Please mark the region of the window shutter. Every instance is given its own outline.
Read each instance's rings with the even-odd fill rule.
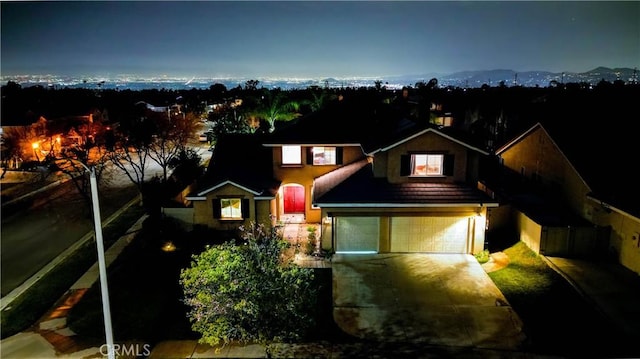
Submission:
[[[245,219],[250,217],[250,210],[249,212],[250,206],[250,200],[246,198],[244,198],[243,200],[242,198],[241,206],[242,218],[246,218]]]
[[[213,217],[216,218],[221,218],[221,204],[220,199],[215,199],[212,201],[213,209]]]
[[[411,172],[410,165],[410,156],[408,155],[401,155],[400,168],[400,176],[409,176]]]
[[[339,165],[343,164],[343,148],[341,147],[336,147],[336,164]]]
[[[444,155],[443,164],[443,174],[446,176],[452,176],[454,173],[454,155],[452,154],[446,154]]]
[[[306,164],[311,165],[313,164],[313,154],[312,147],[306,147]]]

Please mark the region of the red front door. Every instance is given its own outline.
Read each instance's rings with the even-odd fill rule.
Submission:
[[[304,213],[305,209],[304,190],[303,186],[285,186],[284,189],[284,214],[297,213]]]

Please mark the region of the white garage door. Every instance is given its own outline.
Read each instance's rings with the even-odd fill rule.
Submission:
[[[467,244],[469,221],[468,217],[393,217],[391,220],[391,243],[390,248],[391,252],[426,252],[449,253],[468,253]]]
[[[336,252],[378,252],[379,228],[379,217],[336,217]]]

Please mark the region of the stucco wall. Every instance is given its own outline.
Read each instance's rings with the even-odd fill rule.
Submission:
[[[400,175],[401,163],[401,156],[421,151],[438,152],[446,153],[454,155],[454,169],[453,176],[441,177],[442,178],[430,177],[428,178],[430,182],[438,181],[447,182],[465,182],[467,178],[466,176],[467,166],[467,148],[461,145],[432,132],[428,132],[423,135],[400,144],[388,150],[386,157],[386,168],[376,168],[376,173],[385,175],[388,179],[390,183],[401,183],[411,181],[416,179]],[[376,154],[374,161],[374,168],[382,164],[375,163],[379,154]]]
[[[540,242],[542,230],[542,226],[539,225],[522,213],[517,213],[517,229],[520,234],[520,240],[524,242],[528,247],[536,253],[540,253]]]
[[[301,165],[287,165],[283,166],[281,161],[282,157],[282,147],[273,147],[274,168],[273,169],[275,178],[281,181],[281,188],[286,185],[296,184],[304,186],[305,194],[305,220],[309,223],[320,223],[321,217],[321,213],[320,209],[316,209],[311,207],[312,199],[311,197],[313,181],[315,178],[327,173],[347,164],[357,161],[365,157],[360,146],[347,146],[343,147],[343,158],[342,165],[310,165],[306,164],[307,147],[302,146],[302,150]],[[277,217],[283,213],[282,196],[282,191],[280,191],[277,198],[275,211],[271,213]]]
[[[270,216],[270,212],[271,205],[269,200],[260,200],[256,201],[253,194],[232,185],[228,184],[216,190],[206,194],[206,200],[193,200],[194,218],[194,224],[201,225],[205,225],[210,228],[224,230],[234,230],[243,225],[248,225],[253,222],[258,223],[271,224]],[[214,218],[213,209],[213,201],[216,201],[223,197],[236,197],[245,199],[249,199],[249,217],[242,220],[223,220]]]
[[[589,201],[589,212],[594,223],[601,226],[610,226],[611,230],[609,240],[609,255],[616,259],[624,266],[640,275],[640,220],[631,216],[612,209],[607,209],[595,201]]]
[[[579,175],[543,129],[538,128],[500,154],[503,161],[504,166],[518,173],[522,174],[529,179],[537,178],[539,182],[557,192],[576,214],[583,214],[586,196],[590,190]]]

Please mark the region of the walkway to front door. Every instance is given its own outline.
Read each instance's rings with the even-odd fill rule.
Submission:
[[[286,252],[288,257],[293,257],[295,263],[303,267],[322,268],[327,268],[331,266],[329,260],[322,257],[317,257],[310,254],[307,245],[309,241],[309,232],[308,228],[315,228],[316,237],[319,239],[320,235],[320,224],[316,223],[287,223],[282,228],[283,239],[287,240],[291,245],[290,249]]]

